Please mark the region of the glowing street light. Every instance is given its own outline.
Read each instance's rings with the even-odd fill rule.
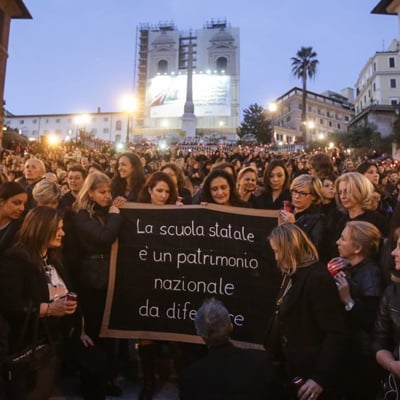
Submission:
[[[270,102],[268,106],[268,108],[269,112],[274,113],[277,111],[278,107],[277,103],[275,102]]]

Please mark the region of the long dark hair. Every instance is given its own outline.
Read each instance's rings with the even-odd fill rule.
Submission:
[[[272,160],[268,165],[264,172],[263,177],[263,182],[266,193],[270,194],[272,191],[270,183],[270,176],[272,172],[276,167],[280,167],[283,168],[285,176],[285,180],[282,188],[282,192],[283,192],[289,188],[290,182],[290,177],[285,164],[283,161],[279,160]]]
[[[112,180],[111,187],[112,194],[113,198],[119,196],[125,196],[125,192],[128,185],[132,188],[132,190],[135,194],[137,196],[142,187],[145,182],[145,174],[139,157],[137,154],[130,152],[125,152],[120,155],[117,160],[117,169],[116,174]],[[127,179],[121,178],[118,171],[118,167],[119,161],[123,157],[129,158],[129,161],[133,168],[133,173]]]
[[[215,203],[212,196],[210,188],[211,182],[216,178],[220,177],[225,179],[228,182],[230,189],[229,205],[233,206],[241,207],[245,206],[245,202],[242,201],[238,193],[236,188],[236,184],[233,176],[224,170],[222,169],[213,169],[207,176],[204,181],[202,192],[201,201],[211,203]]]
[[[15,182],[5,182],[0,185],[0,200],[5,200],[5,201],[12,197],[22,193],[27,193],[27,191],[19,184]]]
[[[48,245],[51,239],[56,235],[59,221],[62,219],[57,210],[46,206],[39,206],[30,210],[27,214],[17,236],[16,247],[21,247],[25,250],[33,264],[34,264],[40,269],[42,261],[42,256],[41,252],[43,249],[47,249],[48,260],[60,264],[59,253],[56,249],[48,249]]]
[[[151,197],[148,189],[153,189],[157,184],[157,183],[161,181],[167,183],[170,190],[170,194],[166,204],[175,204],[177,200],[177,189],[171,177],[167,174],[163,172],[159,171],[151,174],[148,178],[145,184],[139,193],[137,201],[143,203],[151,203]]]

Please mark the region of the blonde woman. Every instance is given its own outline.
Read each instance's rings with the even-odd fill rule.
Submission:
[[[117,237],[122,221],[118,206],[124,201],[116,199],[112,203],[111,188],[111,179],[102,172],[93,172],[87,176],[73,206],[76,213],[73,224],[73,232],[80,246],[76,251],[79,255],[76,271],[78,275],[75,280],[78,284],[78,293],[85,323],[84,328],[87,335],[83,341],[83,347],[80,351],[82,357],[94,357],[104,361],[104,365],[98,365],[92,360],[82,362],[85,367],[81,369],[81,386],[84,397],[88,399],[95,398],[104,398],[106,393],[106,384],[112,385],[111,362],[114,344],[113,339],[99,338],[101,322],[104,310],[108,281],[109,265],[111,246]],[[93,347],[92,351],[85,353],[85,348]]]
[[[282,283],[277,297],[275,309],[267,331],[265,346],[274,365],[281,365],[277,378],[282,386],[282,398],[292,399],[339,399],[336,392],[339,388],[338,372],[340,372],[345,342],[345,333],[343,311],[334,281],[325,266],[320,262],[316,248],[307,235],[295,224],[285,223],[273,229],[269,238],[270,245],[275,254],[277,265],[282,273]],[[302,378],[304,384],[297,390],[290,384],[296,376]]]
[[[323,201],[322,184],[319,178],[309,175],[304,174],[295,178],[290,185],[291,201],[293,212],[285,210],[280,210],[280,215],[283,222],[289,222],[294,223],[302,229],[309,237],[319,252],[321,259],[326,260],[331,257],[326,250],[326,244],[325,240],[328,235],[328,230],[326,217],[323,213],[320,205]]]
[[[376,210],[379,200],[379,196],[374,190],[373,184],[362,174],[358,172],[349,172],[340,176],[335,182],[336,188],[336,201],[339,207],[344,211],[336,226],[335,240],[338,239],[345,226],[348,221],[363,221],[370,222],[378,228],[382,236],[386,238],[388,231],[388,223],[385,217]]]
[[[346,320],[349,337],[349,346],[346,352],[343,374],[344,385],[346,393],[346,399],[356,399],[375,400],[379,386],[380,375],[370,346],[372,330],[380,299],[384,289],[384,281],[382,271],[375,259],[380,246],[381,234],[375,226],[365,221],[352,221],[347,223],[337,242],[339,255],[347,261],[347,266],[335,275],[336,282],[340,299],[346,312]]]
[[[51,181],[47,179],[43,179],[37,183],[34,187],[32,191],[33,198],[37,206],[47,206],[51,208],[57,209],[61,195],[61,191],[59,185],[55,182]]]
[[[239,171],[237,179],[237,186],[238,192],[242,200],[247,203],[252,204],[254,200],[254,193],[257,187],[257,171],[252,167],[245,167]]]

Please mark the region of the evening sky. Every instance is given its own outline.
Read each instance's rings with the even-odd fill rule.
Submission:
[[[32,15],[33,20],[13,20],[11,26],[5,91],[6,109],[16,115],[62,113],[95,112],[99,106],[105,112],[121,110],[121,98],[134,87],[134,69],[137,26],[143,23],[155,24],[173,21],[180,31],[202,28],[211,19],[227,19],[231,26],[240,28],[240,45],[241,67],[240,76],[241,110],[256,102],[263,106],[292,88],[302,83],[291,75],[291,58],[301,46],[312,46],[317,53],[320,62],[315,80],[309,82],[309,90],[319,93],[327,89],[337,91],[355,84],[362,68],[374,52],[385,50],[398,35],[397,17],[370,14],[378,0],[252,0],[243,1],[221,0],[184,1],[180,0],[23,0]]]

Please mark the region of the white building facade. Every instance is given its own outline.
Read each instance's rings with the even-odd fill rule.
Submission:
[[[15,116],[9,113],[5,114],[5,125],[13,129],[17,129],[22,134],[26,136],[31,140],[42,141],[44,137],[48,138],[52,137],[58,140],[82,141],[84,135],[93,138],[108,142],[125,142],[128,129],[128,121],[130,117],[128,114],[121,112],[100,112],[83,114],[52,114],[30,115],[19,115]]]
[[[377,52],[367,62],[362,70],[356,83],[355,112],[358,114],[368,107],[375,104],[382,105],[397,105],[400,101],[400,42],[394,39],[387,51]]]

